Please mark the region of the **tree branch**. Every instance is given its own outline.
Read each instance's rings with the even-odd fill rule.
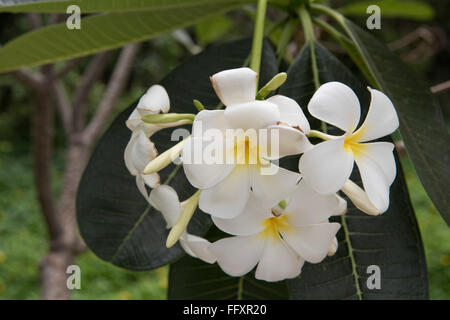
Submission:
[[[107,121],[114,107],[124,88],[129,76],[133,62],[139,48],[139,44],[131,44],[122,49],[120,56],[106,90],[103,96],[97,112],[83,132],[83,140],[86,144],[90,144],[97,138],[101,131],[105,122]]]
[[[54,97],[55,97],[59,115],[60,115],[64,130],[66,134],[70,134],[73,130],[72,123],[72,107],[64,87],[60,81],[52,79],[51,84]]]
[[[94,84],[100,77],[102,75],[109,58],[112,54],[112,51],[108,51],[99,54],[94,57],[87,68],[84,74],[80,84],[76,90],[73,96],[72,102],[73,108],[73,126],[74,130],[78,132],[82,129],[83,125],[84,115],[84,105],[88,97],[89,91]]]

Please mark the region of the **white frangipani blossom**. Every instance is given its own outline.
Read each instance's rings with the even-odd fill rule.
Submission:
[[[360,118],[360,106],[358,98],[348,86],[338,82],[330,82],[321,86],[313,96],[308,106],[308,110],[314,117],[333,125],[346,132],[341,136],[321,135],[326,141],[316,145],[310,150],[303,154],[299,163],[299,169],[305,180],[317,191],[323,193],[335,193],[345,185],[349,178],[356,161],[368,199],[380,213],[385,212],[389,205],[389,189],[396,176],[396,167],[393,154],[394,144],[387,142],[368,142],[390,134],[398,128],[399,123],[396,111],[390,99],[382,92],[369,88],[371,95],[371,100],[368,113],[362,125],[356,131]]]
[[[167,224],[168,229],[172,228],[176,223],[179,218],[184,206],[188,200],[180,203],[178,195],[174,189],[167,185],[160,185],[151,190],[149,201],[154,208],[161,212]],[[188,233],[184,231],[179,239],[181,245],[185,252],[194,257],[209,263],[214,263],[216,260],[214,256],[210,253],[208,249],[210,242],[200,237]]]
[[[255,277],[260,280],[273,281],[280,281],[298,276],[305,261],[312,263],[319,263],[330,253],[334,253],[336,245],[334,242],[335,236],[340,227],[339,223],[329,223],[328,218],[335,214],[341,214],[345,207],[345,201],[336,195],[326,195],[320,194],[311,189],[307,184],[301,181],[295,188],[291,197],[286,200],[285,208],[278,206],[272,207],[267,203],[251,195],[242,214],[232,219],[224,219],[213,217],[214,224],[221,230],[235,236],[219,240],[210,245],[209,250],[217,258],[217,262],[224,272],[232,276],[241,276],[249,272],[257,265]]]
[[[146,165],[158,155],[155,145],[149,139],[153,134],[162,129],[180,125],[187,122],[184,120],[170,123],[158,123],[152,124],[143,122],[141,118],[145,115],[163,113],[167,113],[170,108],[170,101],[166,90],[161,85],[153,85],[140,99],[137,106],[133,111],[126,122],[126,126],[133,131],[129,142],[125,150],[124,157],[125,163],[127,168],[132,175],[136,176],[136,182],[139,189],[143,196],[148,200],[148,194],[145,185],[153,188],[161,182],[158,173],[143,174]]]
[[[191,139],[184,145],[182,155],[184,171],[190,183],[201,190],[199,203],[200,209],[214,216],[225,218],[233,218],[241,213],[252,191],[260,198],[272,199],[275,205],[277,199],[286,195],[286,190],[299,181],[299,175],[271,164],[268,158],[277,159],[288,155],[299,154],[309,149],[311,145],[305,135],[309,130],[309,124],[301,109],[294,100],[278,95],[263,101],[255,99],[257,74],[249,68],[240,68],[220,72],[212,76],[211,80],[216,93],[225,105],[226,110],[204,110],[198,113],[194,121]],[[203,152],[209,149],[220,150],[219,154],[215,153],[208,159],[203,159]],[[265,132],[266,136],[259,136],[255,139],[249,139],[248,132]],[[238,160],[230,163],[229,158]],[[194,161],[199,156],[202,161]]]
[[[156,149],[154,143],[149,140],[142,130],[138,130],[133,133],[129,142],[125,150],[124,156],[125,164],[131,175],[136,176],[136,183],[141,194],[148,200],[148,193],[145,186],[146,185],[152,188],[160,184],[160,178],[158,173],[146,174],[143,173],[144,169],[149,161],[153,160],[158,154]]]

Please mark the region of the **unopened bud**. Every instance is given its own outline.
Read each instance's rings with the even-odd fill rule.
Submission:
[[[356,184],[350,180],[347,181],[342,188],[341,191],[348,196],[348,197],[357,208],[366,213],[370,215],[377,215],[381,214],[380,210],[375,207],[370,201],[365,191]]]
[[[256,96],[257,101],[258,100],[262,100],[266,97],[273,91],[279,88],[285,82],[287,78],[287,74],[283,72],[279,73],[272,78],[264,87],[260,89]]]
[[[142,121],[146,123],[156,124],[159,123],[168,123],[177,122],[181,120],[182,120],[194,121],[195,115],[193,114],[184,114],[172,113],[164,114],[158,113],[156,114],[149,114],[142,116]]]
[[[188,137],[181,141],[171,148],[167,150],[151,161],[147,165],[144,169],[143,174],[149,174],[157,172],[165,168],[177,158],[178,158],[180,154],[184,144],[191,137]]]
[[[173,246],[179,239],[187,228],[188,224],[192,217],[198,205],[199,197],[202,190],[198,190],[197,192],[186,201],[182,211],[177,221],[170,231],[168,237],[166,241],[166,247],[169,248]]]

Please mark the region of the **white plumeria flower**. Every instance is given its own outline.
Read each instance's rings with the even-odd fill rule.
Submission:
[[[149,202],[154,208],[161,212],[167,224],[168,229],[172,228],[176,223],[181,213],[186,202],[180,203],[177,193],[173,188],[167,185],[159,185],[151,191]],[[185,230],[179,239],[181,245],[185,252],[194,257],[202,260],[208,263],[214,263],[216,260],[214,256],[210,253],[208,249],[210,242],[200,237],[188,233]]]
[[[212,218],[218,228],[234,236],[216,241],[209,248],[210,252],[217,258],[217,262],[224,272],[232,276],[241,276],[249,272],[258,264],[255,276],[258,280],[277,281],[297,277],[300,273],[304,262],[317,263],[322,261],[334,247],[335,236],[340,227],[339,223],[329,223],[328,218],[332,215],[342,213],[346,205],[345,200],[335,195],[323,195],[312,190],[306,183],[300,182],[291,197],[286,202],[285,210],[279,206],[272,208],[265,202],[251,196],[242,214],[232,219]]]
[[[299,163],[299,169],[304,178],[316,191],[324,193],[334,193],[341,189],[349,178],[356,161],[368,199],[377,209],[381,213],[385,212],[389,205],[389,189],[396,176],[396,167],[393,154],[394,144],[387,142],[368,142],[388,135],[395,131],[399,125],[397,114],[393,105],[389,98],[381,92],[370,88],[371,100],[368,113],[362,125],[356,130],[358,124],[360,120],[360,105],[357,96],[348,86],[338,82],[330,82],[321,86],[313,96],[308,106],[308,110],[314,117],[333,125],[345,131],[345,135],[339,136],[323,135],[329,140],[316,145],[302,156]]]
[[[231,219],[241,213],[249,197],[251,190],[260,198],[268,198],[276,201],[285,195],[287,189],[298,182],[299,175],[271,164],[268,160],[270,154],[278,153],[276,158],[301,153],[309,149],[311,145],[305,135],[310,130],[309,124],[300,107],[293,99],[278,95],[263,101],[255,99],[257,73],[248,68],[240,68],[219,72],[210,78],[217,94],[227,108],[223,110],[204,110],[197,114],[194,121],[191,139],[183,147],[183,165],[185,174],[192,185],[202,190],[199,202],[200,209],[214,216]],[[250,140],[244,135],[238,136],[236,142],[234,132],[257,132],[264,128],[268,138],[273,133],[278,134],[279,139]],[[221,155],[213,154],[211,161],[192,161],[214,144],[217,144],[217,150],[224,150]],[[211,141],[211,136],[207,136],[207,132],[213,132],[221,138]],[[223,158],[231,154],[231,158],[239,160],[232,164]],[[264,174],[262,168],[267,170]],[[231,145],[226,144],[231,140]]]
[[[141,120],[142,116],[161,113],[167,113],[170,108],[170,101],[166,90],[161,85],[153,85],[148,90],[140,99],[136,108],[135,108],[126,122],[126,126],[133,131],[129,142],[125,150],[124,157],[126,166],[131,174],[136,176],[136,182],[139,189],[143,196],[148,200],[148,194],[145,185],[153,188],[161,182],[158,173],[147,174],[143,174],[144,169],[149,162],[155,158],[158,154],[156,147],[149,139],[153,134],[162,129],[180,125],[186,123],[186,120],[169,123],[162,123],[152,124],[146,123]]]
[[[148,192],[145,186],[146,185],[152,188],[160,184],[160,178],[158,173],[146,174],[142,173],[149,161],[153,160],[158,154],[156,149],[154,143],[150,141],[142,130],[138,130],[133,133],[129,142],[125,150],[124,156],[125,164],[131,175],[136,176],[136,183],[141,194],[148,200]]]

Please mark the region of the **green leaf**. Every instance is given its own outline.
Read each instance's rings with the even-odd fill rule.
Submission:
[[[360,51],[362,56],[376,81],[376,86],[390,97],[396,107],[400,121],[400,132],[409,155],[422,182],[428,194],[445,221],[450,225],[450,199],[448,195],[448,187],[450,183],[450,137],[439,105],[432,95],[427,85],[407,66],[380,41],[351,22],[345,19],[344,23]]]
[[[136,187],[135,178],[130,175],[124,164],[123,153],[132,133],[125,127],[125,121],[135,107],[134,103],[118,116],[99,142],[86,168],[78,190],[77,203],[78,222],[81,234],[90,249],[101,258],[114,264],[131,270],[148,270],[164,265],[183,255],[183,251],[178,244],[168,250],[165,245],[167,234],[166,225],[160,213],[149,206]],[[219,71],[243,66],[247,60],[251,47],[251,40],[247,39],[209,48],[203,53],[192,58],[169,74],[161,83],[167,90],[171,101],[171,112],[188,113],[197,111],[192,103],[194,97],[210,108],[215,108],[219,103],[210,83],[209,77]],[[172,164],[160,172],[162,182],[173,175],[171,184],[177,191],[181,200],[185,200],[196,191],[188,182],[181,167]],[[263,58],[265,72],[261,75],[263,83],[268,82],[277,71],[273,52],[269,45],[265,44]],[[189,226],[189,232],[200,235],[207,231],[210,225],[210,217],[197,210]],[[165,129],[151,137],[160,153],[176,143],[170,140],[172,129]]]
[[[351,3],[339,9],[339,11],[345,15],[358,16],[363,16],[365,17],[369,15],[366,11],[369,6],[374,5],[378,5],[380,8],[382,18],[402,18],[423,21],[428,21],[433,19],[435,14],[433,7],[426,3],[421,1],[410,1],[388,0],[377,1],[373,0],[361,1]]]
[[[349,212],[341,217],[333,217],[333,221],[340,222],[342,226],[337,236],[339,244],[337,253],[332,257],[327,257],[321,264],[310,264],[306,263],[299,278],[289,281],[291,299],[427,299],[428,295],[427,269],[420,235],[400,164],[396,158],[398,171],[396,179],[391,188],[390,209],[381,216],[368,216],[360,211],[347,199]],[[322,46],[316,43],[315,46],[320,82],[339,81],[351,87],[359,97],[362,108],[362,118],[364,118],[371,98],[365,87],[350,72],[347,68]],[[295,99],[305,110],[314,90],[309,48],[305,46],[288,71],[288,80],[280,89],[279,93]],[[381,289],[369,290],[366,283],[368,276],[367,267],[371,265],[378,265],[381,270]],[[356,165],[351,179],[360,185],[361,183]],[[290,165],[294,169],[298,162],[291,158]],[[319,128],[320,124],[312,121],[313,127]]]
[[[219,15],[208,19],[203,21],[196,25],[195,29],[197,37],[199,41],[202,45],[206,45],[211,43],[225,34],[233,27],[233,23],[227,16],[223,15]]]
[[[176,28],[186,27],[208,17],[233,9],[240,5],[241,1],[213,2],[188,6],[180,6],[152,11],[120,12],[103,14],[91,16],[81,19],[81,30],[69,30],[65,23],[46,27],[30,32],[11,41],[4,46],[0,48],[0,72],[11,71],[23,67],[40,65],[87,55],[102,51],[120,47],[128,43],[143,41]]]
[[[196,300],[200,299],[207,300],[213,299],[248,300],[277,300],[289,298],[289,293],[286,281],[273,283],[256,280],[253,272],[241,277],[231,277],[226,275],[217,264],[208,264],[188,256],[184,257],[170,266],[169,281],[168,299],[183,299]],[[213,241],[227,236],[214,227],[205,237]]]
[[[180,9],[189,10],[214,3],[225,5],[230,0],[144,0],[128,0],[126,1],[120,0],[36,0],[0,0],[0,12],[11,12],[15,13],[28,12],[59,13],[66,13],[67,8],[71,5],[78,5],[83,13],[110,12],[119,12],[149,10],[155,11],[164,10],[175,10]],[[251,2],[254,0],[236,0],[235,2],[246,3]]]

